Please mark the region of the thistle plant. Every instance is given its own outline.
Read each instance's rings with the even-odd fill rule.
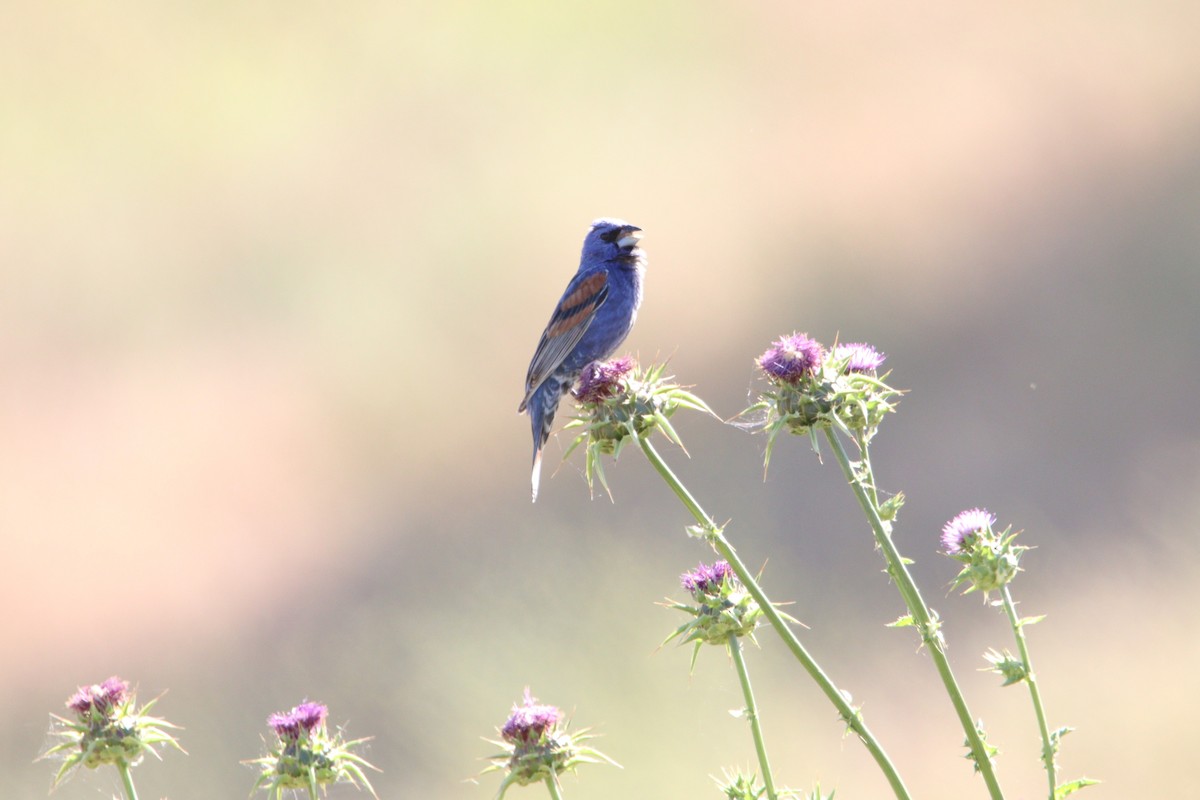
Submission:
[[[682,407],[717,417],[702,400],[664,375],[666,365],[653,365],[642,371],[629,355],[602,362],[593,362],[586,367],[572,393],[578,402],[579,412],[563,429],[580,431],[564,455],[564,459],[582,444],[585,449],[585,477],[591,490],[597,478],[611,500],[612,494],[604,474],[602,456],[607,455],[616,460],[626,445],[657,431],[682,449],[682,442],[669,420]]]
[[[265,789],[270,797],[281,800],[286,790],[305,791],[311,800],[316,800],[319,789],[337,783],[347,783],[378,797],[362,769],[377,769],[353,750],[371,737],[346,741],[342,728],[331,734],[326,725],[328,710],[324,704],[306,701],[288,711],[271,714],[267,721],[274,734],[274,740],[268,744],[268,754],[242,763],[258,766],[261,771],[251,791],[251,797],[260,789]]]
[[[757,402],[738,415],[750,420],[748,427],[761,427],[767,435],[764,470],[768,467],[778,433],[785,431],[808,437],[814,449],[819,452],[817,433],[838,428],[869,443],[886,414],[894,412],[901,392],[888,386],[876,374],[886,357],[866,343],[838,344],[831,351],[803,333],[795,333],[775,341],[756,362],[770,383]]]
[[[38,758],[62,758],[62,763],[54,778],[53,787],[57,787],[78,766],[94,769],[103,765],[112,765],[118,770],[126,800],[137,800],[131,771],[148,753],[162,760],[156,745],[166,745],[186,753],[169,731],[178,727],[163,719],[147,714],[160,698],[156,698],[138,708],[135,694],[128,683],[115,675],[99,684],[81,687],[66,702],[65,706],[73,712],[71,717],[52,714],[50,737],[56,741]]]
[[[741,414],[755,417],[768,437],[764,466],[768,465],[775,438],[782,430],[808,437],[814,448],[818,449],[817,432],[823,432],[870,525],[877,549],[884,555],[886,570],[903,597],[908,613],[891,624],[895,627],[916,627],[930,654],[965,733],[968,755],[983,778],[993,800],[1004,797],[994,772],[995,748],[988,744],[981,724],[973,719],[945,654],[946,645],[939,618],[924,601],[907,567],[912,562],[902,556],[891,538],[895,519],[905,497],[900,492],[882,500],[870,461],[869,444],[888,413],[894,412],[901,392],[887,385],[877,373],[885,357],[867,344],[836,345],[829,350],[805,334],[797,333],[777,339],[756,362],[769,384],[756,403]],[[841,437],[849,439],[857,448],[858,458],[851,461]]]
[[[1047,775],[1049,800],[1058,800],[1099,781],[1086,778],[1058,784],[1056,759],[1063,737],[1075,729],[1066,726],[1050,731],[1037,678],[1032,663],[1024,629],[1043,620],[1046,616],[1019,617],[1009,586],[1020,570],[1019,561],[1022,554],[1031,548],[1014,543],[1017,533],[1010,526],[1002,531],[995,531],[996,518],[985,509],[974,508],[959,513],[944,525],[941,538],[944,554],[963,565],[954,582],[954,587],[965,586],[964,594],[979,591],[987,601],[991,592],[999,592],[1000,599],[989,604],[1005,608],[1019,654],[991,649],[984,655],[990,670],[1003,678],[1003,687],[1023,682],[1028,686],[1042,745],[1042,763]]]
[[[694,642],[691,664],[693,670],[700,649],[705,644],[725,647],[735,665],[746,706],[736,714],[745,717],[750,725],[763,782],[761,792],[756,791],[756,777],[742,776],[736,784],[740,795],[750,797],[766,796],[770,800],[778,798],[762,732],[757,704],[755,700],[741,642],[743,636],[751,639],[763,613],[753,597],[740,582],[727,562],[718,561],[711,565],[701,564],[694,570],[684,573],[680,578],[683,588],[691,594],[694,604],[671,602],[670,607],[688,614],[693,618],[677,628],[665,641],[679,639],[681,643]]]
[[[777,610],[727,538],[724,531],[703,508],[661,456],[651,440],[655,430],[682,449],[684,445],[668,420],[681,407],[714,416],[708,406],[696,396],[664,377],[664,366],[653,366],[638,375],[612,368],[599,365],[592,375],[616,375],[604,383],[603,391],[595,391],[596,382],[582,381],[576,395],[580,403],[580,413],[570,426],[581,430],[568,452],[583,444],[588,455],[587,478],[599,473],[603,482],[601,457],[610,453],[615,459],[626,445],[634,442],[696,522],[684,530],[691,536],[707,542],[726,563],[757,605],[759,610],[794,656],[834,706],[846,727],[866,746],[898,798],[907,800],[909,794],[898,772],[847,693],[838,688],[803,645],[789,625],[790,619]]]
[[[527,785],[538,782],[544,783],[554,800],[561,800],[562,794],[558,777],[561,773],[574,771],[583,763],[605,763],[620,767],[614,760],[584,743],[593,738],[585,728],[569,733],[561,711],[556,707],[539,703],[526,687],[523,705],[514,705],[509,717],[499,731],[501,740],[485,740],[501,748],[501,752],[489,758],[490,764],[483,772],[499,771],[506,773],[494,800],[501,800],[512,785]]]

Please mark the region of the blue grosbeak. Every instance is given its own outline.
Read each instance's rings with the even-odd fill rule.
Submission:
[[[645,253],[637,246],[642,236],[640,229],[621,220],[604,218],[594,221],[584,241],[579,268],[557,305],[538,344],[528,370],[524,397],[517,411],[530,414],[533,439],[532,495],[536,502],[540,473],[542,449],[549,437],[556,411],[563,395],[570,390],[586,365],[609,357],[631,332],[642,297],[642,280],[646,265]]]

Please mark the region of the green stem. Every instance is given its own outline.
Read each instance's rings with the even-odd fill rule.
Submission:
[[[717,551],[730,565],[739,579],[751,594],[778,635],[837,710],[849,728],[854,731],[873,757],[899,800],[910,800],[910,796],[896,769],[858,712],[811,656],[762,590],[755,578],[717,526],[665,462],[647,438],[638,436],[637,441],[648,460],[704,530],[706,537]]]
[[[562,794],[555,775],[551,774],[546,777],[545,780],[546,785],[552,800],[562,800]]]
[[[1013,629],[1022,662],[1025,669],[1025,681],[1028,685],[1042,740],[1042,759],[1048,778],[1050,800],[1054,800],[1057,781],[1054,748],[1051,738],[1038,685],[1036,680],[1023,631],[1023,626],[1018,615],[1008,586],[1004,584],[1001,588],[1003,603]]]
[[[127,800],[137,800],[137,794],[132,779],[130,766],[126,760],[122,759],[115,763],[119,771]]]
[[[944,643],[933,616],[920,594],[903,558],[896,547],[862,479],[855,474],[844,447],[835,430],[827,427],[826,434],[846,477],[871,525],[877,544],[884,554],[888,573],[896,583],[914,622],[929,650],[966,735],[977,768],[983,777],[993,800],[1003,800],[1003,794],[994,773],[993,765],[973,720],[944,651]],[[874,477],[870,475],[870,485],[874,488]]]
[[[761,729],[758,713],[739,637],[731,634],[728,643],[730,653],[737,670],[746,705],[746,712],[753,736],[758,759],[764,783],[769,800],[777,800],[777,795]]]

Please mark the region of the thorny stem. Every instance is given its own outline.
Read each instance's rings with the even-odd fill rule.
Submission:
[[[119,771],[127,800],[137,800],[137,794],[132,779],[131,769],[129,764],[124,758],[115,763]]]
[[[1021,621],[1017,614],[1008,586],[1004,584],[1001,588],[1003,603],[1013,629],[1025,673],[1024,681],[1028,684],[1042,740],[1042,760],[1048,776],[1050,800],[1054,800],[1057,783],[1054,746],[1050,734],[1039,689],[1030,659]]]
[[[774,629],[802,666],[838,711],[839,715],[847,725],[861,740],[873,757],[899,800],[910,800],[910,795],[894,766],[858,712],[811,656],[766,596],[752,574],[722,532],[669,467],[646,437],[636,436],[637,442],[649,461],[702,528],[705,536],[714,548],[730,565],[739,579],[755,599]]]
[[[730,634],[728,644],[729,650],[737,670],[745,702],[745,712],[749,722],[753,736],[760,768],[769,800],[778,800],[764,741],[755,700],[739,637]]]
[[[546,785],[552,800],[562,800],[562,794],[555,774],[551,774],[546,777],[545,780]]]
[[[968,740],[976,767],[982,775],[993,800],[1003,800],[1003,794],[994,772],[992,761],[975,725],[944,651],[944,643],[931,614],[879,514],[877,503],[872,498],[876,488],[869,462],[865,457],[862,463],[863,473],[856,475],[843,445],[835,430],[826,427],[826,434],[845,476],[870,523],[877,543],[887,561],[887,572],[896,583],[915,624],[929,650]],[[867,444],[859,439],[859,447],[865,453]]]

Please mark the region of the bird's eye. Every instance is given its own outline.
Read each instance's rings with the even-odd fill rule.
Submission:
[[[601,239],[606,242],[611,243],[616,241],[620,234],[620,228],[615,228],[602,234],[601,235]]]

